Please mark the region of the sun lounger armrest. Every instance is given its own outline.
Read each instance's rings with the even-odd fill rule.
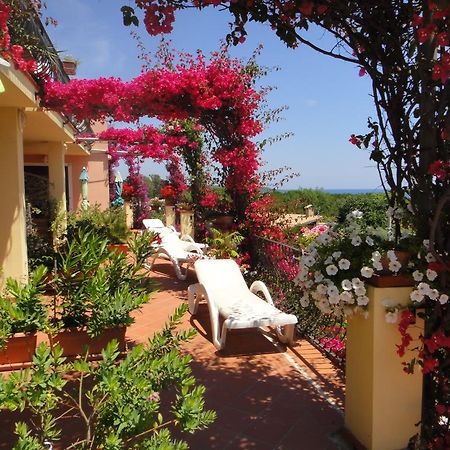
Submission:
[[[193,243],[195,242],[193,238],[189,235],[183,235],[179,238],[184,241]]]
[[[253,282],[250,288],[250,291],[254,294],[262,293],[265,299],[269,304],[274,305],[272,298],[264,282],[260,281],[257,281]]]

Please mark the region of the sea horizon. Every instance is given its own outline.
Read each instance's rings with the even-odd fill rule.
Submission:
[[[384,193],[383,189],[379,188],[305,188],[301,187],[296,189],[279,189],[280,192],[286,192],[303,190],[304,189],[322,191],[331,194],[359,194],[380,193]]]

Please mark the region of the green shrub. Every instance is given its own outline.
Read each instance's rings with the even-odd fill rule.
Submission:
[[[204,409],[204,387],[196,384],[190,367],[191,357],[179,351],[180,344],[189,340],[196,334],[194,330],[179,332],[174,331],[188,308],[183,304],[175,312],[165,327],[145,345],[135,346],[121,362],[116,341],[110,342],[102,354],[102,360],[95,363],[88,363],[85,358],[66,365],[58,345],[52,349],[42,344],[37,348],[33,368],[12,373],[9,377],[0,376],[0,404],[4,409],[27,411],[23,422],[16,423],[16,433],[19,438],[15,448],[44,450],[46,441],[54,441],[62,437],[71,440],[65,448],[92,449],[187,449],[187,443],[173,440],[168,429],[177,427],[186,432],[192,432],[204,428],[214,420],[216,413]],[[60,428],[68,411],[80,418],[81,435],[70,433],[64,437]],[[170,408],[161,408],[161,396],[170,392],[170,396],[165,396],[170,403]]]
[[[30,275],[28,283],[23,284],[11,278],[6,279],[6,288],[3,294],[5,298],[0,298],[0,348],[4,346],[8,338],[13,334],[17,332],[29,333],[44,329],[47,323],[47,310],[43,300],[42,295],[44,288],[44,280],[47,270],[45,266],[38,266]]]
[[[340,205],[337,217],[337,221],[340,223],[344,223],[348,214],[355,210],[362,211],[364,214],[362,220],[365,225],[376,228],[379,227],[386,228],[387,224],[387,218],[386,213],[388,206],[386,198],[384,194],[366,194],[362,195],[354,195],[345,199],[345,201]]]

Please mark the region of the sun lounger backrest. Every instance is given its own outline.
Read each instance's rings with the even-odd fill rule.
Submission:
[[[159,219],[145,219],[142,221],[145,228],[150,229],[161,228],[165,228],[165,226],[161,220]]]
[[[209,295],[218,294],[220,298],[225,294],[229,294],[233,296],[239,295],[239,293],[248,293],[248,287],[243,277],[239,267],[235,261],[230,259],[206,259],[196,261],[194,265],[199,282],[202,284],[207,291]]]

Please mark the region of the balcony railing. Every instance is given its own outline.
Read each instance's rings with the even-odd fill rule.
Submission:
[[[68,83],[70,79],[63,69],[63,65],[54,46],[41,21],[39,16],[34,7],[29,0],[14,0],[12,3],[13,8],[20,8],[20,19],[17,25],[20,29],[11,29],[11,36],[14,43],[23,45],[25,39],[30,45],[24,45],[26,49],[37,63],[37,71],[31,75],[39,87],[43,89],[43,80],[50,79],[64,83]],[[90,125],[88,121],[78,121],[74,117],[66,116],[69,122],[74,126],[78,133],[92,133]]]
[[[300,303],[302,293],[295,283],[295,278],[298,272],[299,262],[302,253],[300,249],[262,237],[254,237],[252,241],[252,253],[254,266],[257,272],[255,276],[263,280],[268,286],[277,307],[285,311],[296,315],[298,319],[297,329],[300,336],[306,338],[339,365],[344,364],[345,356],[346,323],[344,318],[337,318],[333,316],[324,316],[313,303],[304,308]]]

